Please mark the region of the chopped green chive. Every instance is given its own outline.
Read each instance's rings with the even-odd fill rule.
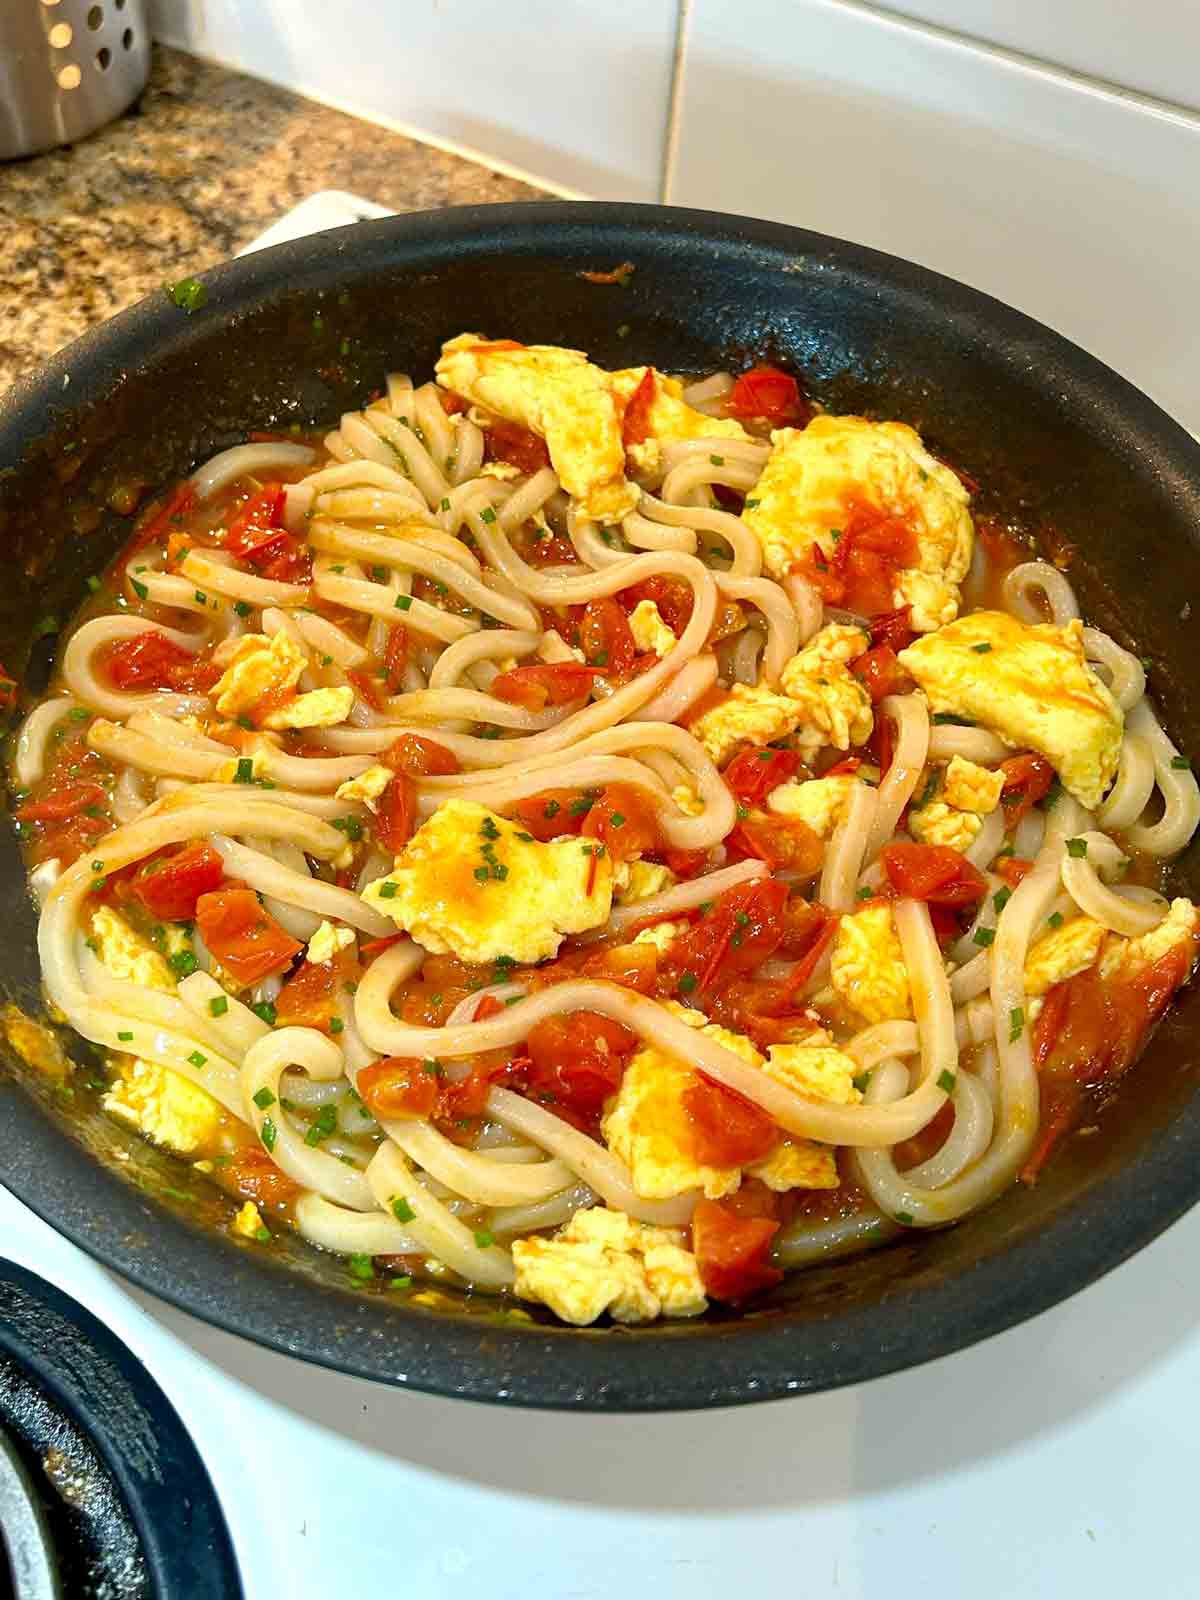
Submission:
[[[745,820],[749,818],[750,812],[748,807],[744,805],[738,805],[736,809],[736,813],[738,820]]]
[[[899,1223],[905,1226],[910,1226],[913,1221],[913,1217],[911,1213],[905,1212],[897,1212],[894,1219]]]
[[[745,509],[753,509],[760,505],[761,501],[756,497],[746,498],[744,505]]]
[[[237,601],[234,605],[234,610],[238,616],[244,618],[250,615],[252,608],[250,604],[244,601]]]
[[[166,287],[166,291],[170,299],[177,307],[191,313],[200,309],[206,304],[208,296],[206,286],[192,275]]]
[[[174,953],[167,958],[169,967],[180,978],[189,976],[197,970],[199,965],[197,957],[190,950],[181,950]]]
[[[91,870],[95,873],[103,873],[104,869],[104,864],[102,860],[94,860],[91,864]]]
[[[389,899],[393,898],[397,895],[398,886],[393,880],[387,880],[379,885],[378,893],[380,898]]]
[[[133,1031],[120,1031],[116,1034],[119,1042],[129,1042],[133,1040],[134,1036]]]
[[[484,508],[480,515],[482,521],[486,524],[490,524],[496,521],[496,513],[491,506]]]
[[[1062,913],[1055,911],[1047,919],[1048,925],[1052,928],[1056,929],[1062,925],[1064,920]]]
[[[414,1279],[409,1275],[403,1275],[391,1278],[388,1284],[389,1289],[398,1290],[410,1288]]]
[[[937,1080],[938,1087],[948,1094],[952,1093],[955,1087],[956,1081],[956,1075],[947,1069],[942,1071]]]
[[[211,999],[209,1003],[210,1014],[215,1017],[218,1017],[226,1014],[228,1010],[228,998],[224,996],[218,996]]]
[[[203,591],[198,589],[194,591],[194,599],[199,603],[206,605],[208,597]]]
[[[856,898],[861,901],[865,901],[874,898],[876,892],[871,886],[862,886],[856,892]]]
[[[489,1249],[494,1243],[494,1236],[490,1231],[482,1229],[478,1229],[474,1231],[474,1240],[477,1247],[482,1250]]]
[[[1171,765],[1173,769],[1180,770],[1190,770],[1191,766],[1191,760],[1184,756],[1177,755],[1172,758]]]
[[[276,1103],[276,1097],[270,1088],[264,1085],[252,1097],[255,1105],[260,1109],[265,1111]]]
[[[264,1001],[252,1005],[251,1009],[258,1018],[269,1026],[274,1026],[276,1019],[276,1009],[272,1002]]]
[[[85,707],[75,707],[68,714],[70,721],[82,722],[88,720],[91,714]]]
[[[1087,857],[1088,848],[1086,839],[1076,837],[1066,840],[1066,847],[1069,856],[1076,859]]]
[[[397,1196],[392,1199],[392,1212],[396,1219],[402,1223],[408,1223],[415,1219],[416,1212],[406,1198]]]
[[[1007,887],[1003,887],[994,894],[993,899],[993,906],[998,916],[1002,912],[1012,895],[1012,890]]]
[[[274,1149],[277,1137],[277,1130],[273,1121],[269,1117],[264,1119],[260,1132],[261,1142],[270,1153]]]
[[[93,593],[98,592],[102,586],[101,580],[96,576],[93,575],[88,577],[86,581],[88,589]]]
[[[625,825],[626,819],[622,813],[614,812],[610,816],[609,821],[610,825],[615,828],[619,828]]]
[[[250,784],[254,781],[253,760],[249,757],[238,758],[233,781],[238,784]]]
[[[679,979],[678,986],[680,992],[687,994],[692,992],[696,989],[698,981],[696,975],[690,972],[684,972]]]
[[[870,1082],[871,1074],[869,1070],[855,1075],[852,1080],[853,1087],[861,1093],[865,1092]]]
[[[334,1105],[326,1105],[321,1108],[305,1134],[305,1144],[311,1147],[316,1147],[337,1129],[337,1111]]]
[[[972,727],[976,726],[975,720],[969,718],[949,713],[934,713],[931,718],[932,725],[946,725]]]
[[[1014,1043],[1020,1036],[1025,1026],[1025,1015],[1022,1007],[1012,1008],[1009,1015],[1010,1029],[1009,1040]]]
[[[447,497],[443,497],[440,503],[440,508],[443,512],[451,510],[451,500]]]
[[[139,599],[144,600],[147,598],[148,592],[147,586],[143,583],[136,579],[131,577],[130,580],[131,586]]]
[[[329,1027],[331,1034],[337,1034],[344,1031],[344,1020],[337,1016],[330,1018]]]
[[[190,1053],[187,1058],[188,1062],[198,1069],[204,1066],[207,1061],[207,1057],[197,1050]]]
[[[264,1225],[256,1229],[254,1236],[256,1240],[261,1243],[265,1243],[270,1241],[272,1236],[269,1229]]]
[[[973,938],[973,942],[978,945],[985,948],[991,946],[995,938],[995,930],[991,928],[981,927],[975,931]]]
[[[408,611],[411,607],[413,603],[412,595],[400,594],[395,597],[394,608],[403,611]]]
[[[982,654],[991,652],[993,647],[990,643],[982,642],[971,647],[974,653]]]
[[[374,1266],[371,1257],[365,1254],[354,1254],[348,1258],[348,1269],[351,1276],[360,1281],[372,1280],[375,1276]]]
[[[332,825],[336,829],[343,832],[351,841],[359,841],[363,835],[363,826],[361,820],[354,816],[347,816],[333,819]]]
[[[543,807],[543,816],[548,819],[551,819],[557,815],[561,809],[560,803],[555,800],[551,800]]]
[[[716,454],[711,454],[709,459],[712,465],[723,466],[725,463],[725,459],[722,455]]]

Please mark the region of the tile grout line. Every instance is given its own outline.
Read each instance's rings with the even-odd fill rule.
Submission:
[[[991,57],[1015,68],[1034,71],[1080,90],[1122,102],[1133,107],[1181,122],[1200,132],[1200,110],[1071,67],[1067,65],[981,38],[976,35],[916,18],[892,7],[867,0],[820,0],[826,7],[856,13],[865,18],[890,25],[899,32],[909,32],[929,40],[947,43]]]
[[[684,81],[693,14],[693,0],[678,0],[677,22],[676,26],[659,195],[660,203],[669,204],[677,165],[682,128]]]

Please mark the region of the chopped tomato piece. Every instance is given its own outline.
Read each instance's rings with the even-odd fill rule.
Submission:
[[[405,668],[408,661],[410,643],[408,629],[402,624],[397,624],[390,627],[384,653],[384,686],[388,694],[398,694],[403,686]]]
[[[281,1024],[310,1027],[332,1032],[330,1025],[337,1013],[338,992],[357,966],[352,947],[338,952],[330,961],[318,963],[305,960],[282,987],[275,1003],[277,1019]]]
[[[590,666],[574,661],[522,666],[497,675],[491,686],[491,693],[500,699],[532,711],[539,711],[549,705],[563,705],[590,693],[594,680],[604,669],[601,665]]]
[[[530,475],[550,465],[549,451],[544,440],[530,430],[510,422],[495,419],[485,431],[485,455],[488,460],[502,461],[517,467],[524,474]]]
[[[894,575],[899,568],[912,566],[917,558],[916,538],[908,523],[860,500],[851,505],[831,556],[827,558],[819,545],[815,545],[806,571],[828,602],[845,606],[868,617],[893,610]]]
[[[565,835],[579,832],[586,814],[600,797],[600,790],[584,791],[566,788],[554,788],[542,791],[518,802],[515,808],[517,818],[536,840],[543,842]]]
[[[657,815],[648,801],[634,788],[624,785],[608,786],[582,819],[581,834],[596,839],[603,844],[615,862],[627,861],[655,847],[658,842]]]
[[[726,415],[738,418],[760,418],[778,425],[789,424],[803,427],[810,419],[814,410],[802,395],[797,381],[779,368],[764,363],[751,368],[737,379],[724,404]]]
[[[737,1167],[764,1159],[779,1142],[780,1130],[770,1117],[748,1098],[699,1073],[696,1083],[684,1090],[683,1104],[689,1123],[689,1140],[693,1157],[699,1164],[717,1167]]]
[[[824,845],[819,836],[802,818],[769,816],[765,812],[755,811],[749,816],[738,821],[727,837],[725,843],[732,856],[764,861],[772,870],[784,867],[804,877],[814,876],[820,869],[824,858]]]
[[[826,777],[832,777],[844,775],[852,775],[857,772],[863,763],[862,758],[858,756],[848,756],[827,769],[820,775]]]
[[[257,566],[263,566],[292,542],[282,523],[287,491],[281,483],[271,483],[245,501],[227,525],[223,546],[232,554]]]
[[[168,533],[173,523],[177,523],[195,507],[195,490],[190,481],[183,481],[170,493],[157,511],[152,512],[135,532],[118,557],[117,566],[123,565],[128,558],[148,545],[156,542]]]
[[[723,771],[724,781],[738,802],[744,806],[760,805],[773,789],[792,778],[801,765],[799,756],[793,751],[765,748],[745,750],[734,758]]]
[[[18,686],[15,678],[0,663],[0,710],[10,709],[16,704]]]
[[[662,853],[663,862],[676,877],[682,880],[689,880],[700,874],[708,864],[709,852],[704,850],[684,850],[667,848]]]
[[[774,953],[783,937],[783,909],[788,897],[787,885],[766,876],[735,887],[718,898],[708,913],[674,941],[664,958],[667,969],[674,974],[683,994],[706,989],[716,982],[751,970]]]
[[[384,847],[398,853],[405,847],[415,830],[416,820],[416,796],[412,780],[402,773],[396,775],[383,791],[379,799],[375,827],[376,838]]]
[[[737,1302],[760,1290],[773,1286],[782,1280],[783,1273],[769,1262],[771,1243],[781,1224],[769,1217],[741,1216],[723,1202],[701,1198],[696,1205],[692,1221],[692,1245],[706,1293],[715,1300]]]
[[[64,869],[91,848],[97,838],[109,831],[111,824],[106,818],[96,818],[81,812],[59,824],[48,826],[30,848],[30,860],[35,865],[56,857]]]
[[[396,933],[363,943],[359,945],[360,956],[365,960],[372,959],[408,936],[402,932]]]
[[[1000,769],[1005,775],[1002,793],[1002,801],[1008,826],[1012,828],[1048,794],[1054,783],[1056,776],[1054,768],[1046,758],[1040,755],[1029,753],[1006,759],[1000,763]]]
[[[13,815],[20,822],[62,821],[76,816],[90,806],[106,806],[108,797],[104,789],[99,784],[84,784],[71,785],[53,790],[38,801],[27,802],[16,809]]]
[[[385,697],[383,691],[383,681],[376,677],[374,673],[364,668],[351,668],[346,671],[347,678],[357,693],[373,711],[380,712],[385,711]]]
[[[446,389],[439,387],[436,392],[443,411],[448,415],[460,414],[468,409],[469,403],[464,397]]]
[[[433,1063],[426,1064],[416,1058],[386,1057],[363,1068],[358,1074],[357,1089],[364,1103],[376,1118],[383,1120],[416,1118],[427,1119],[433,1115],[438,1106],[439,1080]]]
[[[908,680],[898,661],[895,651],[888,645],[876,645],[850,663],[850,671],[865,687],[873,703],[877,704],[888,696],[900,692]]]
[[[522,979],[533,988],[547,987],[570,978],[594,978],[606,980],[645,994],[656,993],[658,972],[658,954],[654,946],[635,942],[607,947],[583,948],[569,952],[555,961],[522,974]],[[650,927],[656,919],[648,919],[645,925]],[[634,928],[626,931],[631,935],[640,929]]]
[[[905,606],[898,609],[879,613],[871,619],[870,634],[873,645],[887,645],[896,653],[910,645],[917,636],[911,625],[911,606]]]
[[[686,581],[675,576],[661,575],[646,579],[623,590],[621,596],[622,602],[631,611],[643,600],[654,602],[667,626],[678,636],[682,634],[690,620],[694,604],[692,589]]]
[[[813,912],[819,912],[823,919],[806,951],[797,961],[787,979],[788,990],[794,995],[800,994],[816,972],[817,967],[836,934],[840,919],[840,914],[818,905],[810,908]]]
[[[265,910],[252,890],[231,887],[200,895],[196,903],[196,922],[205,945],[240,985],[250,986],[288,966],[302,948]]]
[[[580,1011],[566,1015],[548,1017],[531,1030],[527,1044],[530,1065],[523,1091],[530,1098],[550,1105],[556,1112],[582,1127],[593,1127],[598,1120],[604,1103],[620,1086],[625,1067],[638,1042],[635,1033],[598,1013]]]
[[[895,723],[891,717],[880,711],[875,715],[872,733],[865,747],[874,760],[882,778],[889,770],[894,756],[896,735]]]
[[[383,754],[380,761],[395,771],[413,777],[452,775],[460,772],[460,765],[455,755],[442,744],[420,735],[402,734]]]
[[[218,889],[224,877],[224,864],[219,853],[208,844],[196,843],[168,857],[160,857],[149,863],[133,881],[133,893],[151,915],[162,920],[192,920],[195,916],[198,897]]]
[[[626,405],[623,421],[623,442],[626,447],[644,442],[651,436],[650,416],[656,394],[657,378],[654,368],[647,368],[643,376]]]
[[[881,860],[890,884],[898,895],[945,907],[957,907],[977,903],[986,893],[986,880],[961,853],[948,847],[905,843],[894,843],[883,848]]]
[[[102,663],[112,684],[120,690],[174,687],[180,671],[192,668],[194,662],[191,654],[154,628],[116,642],[102,657]]]
[[[620,682],[630,675],[637,652],[636,646],[625,611],[613,597],[590,601],[584,611],[579,627],[579,644],[589,665],[601,668],[607,678]]]
[[[274,1208],[281,1207],[298,1198],[301,1192],[300,1186],[296,1183],[275,1164],[266,1150],[259,1146],[245,1146],[234,1153],[223,1168],[218,1169],[220,1181],[240,1197]]]

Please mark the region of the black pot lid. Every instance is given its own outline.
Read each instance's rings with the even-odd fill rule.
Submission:
[[[225,1520],[205,1467],[174,1406],[138,1359],[86,1309],[26,1269],[0,1259],[0,1594],[12,1593],[19,1600],[99,1600],[242,1600],[243,1593]]]

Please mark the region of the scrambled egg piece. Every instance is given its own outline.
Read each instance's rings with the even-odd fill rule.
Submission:
[[[370,767],[356,777],[341,784],[335,792],[335,797],[341,800],[364,803],[372,812],[376,809],[375,804],[395,775],[391,769],[381,764]]]
[[[824,627],[784,667],[780,684],[797,709],[801,749],[810,752],[829,744],[843,750],[866,742],[873,730],[872,702],[865,688],[849,671],[846,664],[869,648],[869,637],[862,628],[834,623]]]
[[[314,964],[324,964],[333,960],[340,950],[353,946],[357,940],[353,929],[340,925],[336,926],[328,921],[322,921],[307,946],[307,960]]]
[[[912,605],[913,627],[924,633],[954,619],[958,611],[960,584],[970,564],[974,537],[967,491],[952,470],[929,455],[915,430],[897,422],[874,423],[857,416],[818,415],[802,430],[787,428],[772,433],[772,451],[760,480],[747,498],[743,519],[762,545],[766,571],[781,578],[818,545],[829,558],[856,504],[865,504],[890,517],[902,518],[912,530],[917,550],[916,565],[897,572],[893,594],[894,606]]]
[[[1113,935],[1105,946],[1101,959],[1100,968],[1102,976],[1133,976],[1155,962],[1182,940],[1192,941],[1194,960],[1197,941],[1200,937],[1200,910],[1187,898],[1179,897],[1172,901],[1167,915],[1159,925],[1148,933],[1129,940]]]
[[[679,935],[687,930],[689,924],[684,921],[663,921],[641,931],[635,937],[633,942],[653,945],[661,953],[667,951]]]
[[[778,815],[803,821],[822,839],[828,839],[842,818],[854,784],[859,781],[856,775],[844,774],[799,782],[791,781],[777,786],[767,797],[767,809]]]
[[[436,368],[437,382],[505,419],[523,426],[545,439],[552,463],[565,492],[581,502],[586,515],[602,522],[617,522],[636,505],[640,492],[626,481],[621,410],[606,371],[591,364],[583,352],[552,346],[512,346],[512,341],[487,341],[481,335],[466,333],[445,343]]]
[[[667,866],[636,859],[617,866],[614,876],[614,902],[623,905],[634,903],[657,895],[679,882],[676,876]]]
[[[689,723],[688,730],[703,746],[715,764],[720,765],[744,745],[762,745],[785,736],[795,730],[803,715],[803,707],[796,701],[762,686],[752,686],[736,683],[726,697]]]
[[[1067,790],[1087,809],[1097,808],[1117,769],[1123,736],[1123,714],[1109,691],[1085,661],[1081,623],[1028,625],[1003,612],[983,611],[970,614],[916,641],[899,654],[901,664],[926,694],[933,713],[948,713],[982,725],[1012,747],[1039,751],[1053,764]]]
[[[98,958],[114,977],[132,982],[143,988],[167,992],[176,989],[176,981],[163,957],[125,921],[119,913],[102,906],[94,911],[92,923],[92,937],[96,941]]]
[[[1043,996],[1049,989],[1091,967],[1097,960],[1106,935],[1105,926],[1089,917],[1081,915],[1071,918],[1033,942],[1027,953],[1024,975],[1025,990],[1031,998]]]
[[[345,721],[353,706],[355,695],[354,689],[348,685],[322,688],[301,694],[269,713],[263,721],[263,727],[274,730],[297,729],[333,726]]]
[[[708,1307],[695,1258],[684,1246],[684,1231],[640,1224],[622,1213],[599,1206],[575,1212],[568,1224],[551,1239],[535,1236],[514,1241],[511,1251],[516,1271],[515,1292],[521,1298],[546,1303],[563,1321],[585,1327],[606,1311],[619,1323],[652,1321],[661,1316],[685,1317],[699,1315]]]
[[[943,798],[952,806],[982,816],[990,815],[1000,802],[1005,776],[1000,770],[992,770],[955,755],[946,767],[942,787]]]
[[[982,819],[973,813],[959,810],[940,800],[934,800],[923,807],[908,812],[909,829],[914,839],[921,843],[951,848],[964,853],[975,840],[982,827]]]
[[[233,1232],[247,1239],[255,1240],[259,1238],[260,1233],[265,1232],[265,1225],[256,1205],[251,1201],[246,1201],[236,1213],[230,1225]]]
[[[664,375],[652,368],[640,367],[611,373],[611,384],[623,411],[649,371],[652,375],[653,393],[645,418],[647,436],[644,441],[628,444],[627,449],[628,458],[638,470],[653,475],[662,465],[662,445],[697,438],[729,438],[745,440],[750,437],[737,420],[713,418],[687,405],[682,399],[683,385],[679,380]]]
[[[309,664],[307,654],[295,644],[282,627],[271,639],[261,634],[249,634],[239,641],[222,676],[210,690],[217,712],[231,719],[248,713],[267,695],[293,690]]]
[[[684,1102],[685,1092],[697,1082],[697,1074],[686,1061],[651,1046],[644,1046],[630,1061],[617,1094],[609,1102],[600,1128],[606,1144],[628,1165],[636,1192],[645,1198],[670,1198],[696,1188],[712,1199],[735,1192],[745,1175],[759,1178],[773,1189],[837,1187],[839,1181],[832,1148],[785,1135],[766,1158],[745,1167],[717,1167],[695,1161],[691,1151],[690,1122]],[[668,1008],[681,1020],[791,1087],[796,1086],[765,1060],[748,1038],[707,1021],[704,1014],[669,1002]],[[834,1098],[813,1085],[819,1081],[814,1074],[803,1091],[821,1098]],[[795,1051],[794,1046],[772,1047],[772,1058],[783,1052]]]
[[[705,808],[704,803],[696,791],[690,786],[686,784],[679,784],[672,789],[671,798],[680,811],[687,816],[697,816],[702,814]]]
[[[835,1046],[829,1033],[821,1028],[814,1028],[797,1042],[770,1046],[764,1069],[768,1075],[798,1094],[840,1105],[860,1104],[864,1096],[854,1081],[860,1070],[853,1058]]]
[[[208,1145],[218,1132],[222,1121],[222,1108],[212,1096],[180,1074],[162,1065],[136,1057],[120,1057],[119,1074],[110,1085],[103,1100],[104,1109],[132,1124],[156,1143],[183,1154],[189,1154]]]
[[[518,825],[473,802],[451,799],[437,809],[396,858],[392,873],[367,886],[361,898],[401,926],[432,954],[453,953],[466,961],[486,964],[505,954],[522,963],[533,963],[555,955],[563,936],[603,925],[611,914],[612,862],[592,841],[571,837],[538,844]]]
[[[834,990],[846,1004],[870,1023],[912,1019],[909,981],[890,904],[866,904],[862,910],[842,917],[834,941],[831,959],[831,980]]]
[[[643,653],[652,651],[661,657],[666,656],[678,643],[677,637],[662,617],[655,601],[643,600],[638,602],[629,617],[630,628],[638,650]]]

